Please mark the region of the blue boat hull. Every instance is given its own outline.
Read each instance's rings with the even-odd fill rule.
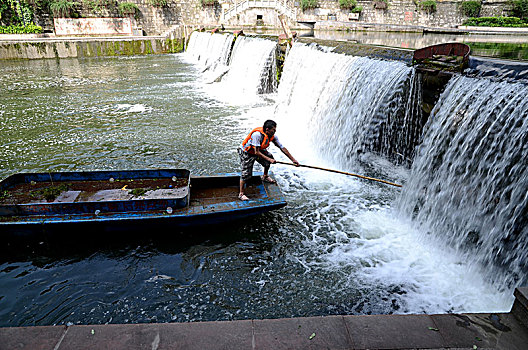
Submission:
[[[189,195],[185,200],[185,205],[180,205],[181,200],[173,207],[168,208],[167,199],[161,198],[150,200],[148,206],[140,200],[135,200],[131,210],[125,210],[133,204],[122,203],[120,211],[108,211],[97,209],[100,213],[96,216],[93,208],[107,208],[109,203],[83,203],[82,207],[87,208],[85,212],[68,206],[82,205],[77,203],[62,203],[56,206],[46,204],[46,214],[36,213],[28,209],[19,215],[12,211],[10,216],[0,216],[0,233],[18,236],[31,236],[38,233],[75,232],[79,230],[96,232],[135,231],[153,232],[157,231],[164,232],[176,229],[186,229],[198,226],[222,224],[260,214],[283,207],[287,204],[278,186],[274,184],[263,183],[257,173],[246,185],[251,201],[241,201],[237,199],[239,179],[239,174],[224,174],[216,176],[190,177]],[[116,172],[88,172],[79,174],[77,182],[87,178],[93,179],[95,173],[103,179],[110,177],[123,179],[138,173]],[[158,171],[152,174],[142,171],[141,177],[150,176],[158,178],[174,176],[174,170]],[[18,181],[33,182],[35,178],[26,173],[25,176],[18,176]],[[0,182],[6,189],[17,182],[8,177],[9,181]],[[66,177],[67,181],[72,181],[70,172]],[[48,212],[53,208],[58,209],[56,213]],[[54,181],[60,181],[58,174]],[[109,207],[117,207],[114,203]],[[181,173],[184,178],[187,173]]]

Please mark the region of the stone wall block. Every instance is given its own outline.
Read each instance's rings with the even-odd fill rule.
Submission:
[[[466,18],[459,9],[460,4],[465,0],[437,0],[437,12],[429,14],[422,10],[411,0],[389,0],[388,9],[375,9],[373,1],[358,0],[358,6],[362,6],[363,10],[357,20],[349,18],[349,10],[341,9],[337,0],[319,0],[319,8],[303,11],[297,6],[296,11],[298,21],[317,21],[316,28],[321,29],[329,28],[336,29],[354,28],[362,23],[376,23],[380,24],[437,27],[456,27],[462,24]],[[200,0],[167,0],[167,5],[162,7],[152,6],[149,0],[126,0],[137,4],[140,11],[138,17],[137,24],[148,35],[160,35],[171,31],[172,27],[179,26],[215,27],[224,24],[231,26],[256,26],[256,15],[262,15],[265,26],[280,27],[276,11],[264,8],[256,9],[249,9],[237,16],[224,23],[220,4],[216,3],[212,6],[202,6]],[[507,0],[486,0],[482,7],[481,16],[493,16],[510,14],[511,6]],[[107,8],[103,7],[97,11],[97,15],[112,17],[121,17],[115,5]],[[83,16],[95,16],[93,12],[84,1],[78,11]],[[37,22],[50,23],[51,17],[46,14],[39,14]],[[293,27],[302,28],[297,22],[288,20],[288,24]]]

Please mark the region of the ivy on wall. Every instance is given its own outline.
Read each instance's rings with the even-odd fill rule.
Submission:
[[[319,6],[318,1],[316,0],[301,0],[300,2],[300,6],[302,10],[303,11],[309,9],[313,9]]]
[[[344,9],[349,10],[354,13],[358,13],[362,11],[363,9],[363,7],[361,6],[357,6],[357,1],[355,0],[339,0],[339,5],[341,9]]]
[[[514,0],[510,2],[512,3],[512,11],[514,15],[515,16],[524,19],[528,19],[528,0]]]
[[[437,8],[437,5],[436,0],[423,0],[419,2],[419,7],[425,12],[430,14],[436,12]]]
[[[27,26],[33,22],[33,12],[29,4],[23,0],[0,0],[0,25],[20,25]]]
[[[135,3],[129,2],[120,2],[118,5],[118,10],[121,15],[125,16],[132,15],[136,16],[138,15],[140,11],[138,7]]]
[[[465,1],[460,4],[460,9],[463,14],[468,17],[478,17],[480,13],[481,7],[481,2],[479,1],[471,0],[469,1]]]
[[[79,17],[78,13],[75,9],[80,5],[76,1],[70,0],[51,0],[49,7],[50,11],[53,17],[75,17],[73,18]]]
[[[167,0],[148,0],[149,4],[155,7],[163,7],[167,6]]]

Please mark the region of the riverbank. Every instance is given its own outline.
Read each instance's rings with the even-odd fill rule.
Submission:
[[[528,287],[515,289],[516,299],[511,312],[495,314],[483,313],[471,314],[403,315],[333,316],[281,319],[247,320],[212,322],[148,324],[117,324],[0,328],[0,349],[52,349],[56,350],[77,349],[175,349],[309,349],[445,349],[449,348],[466,349],[491,349],[524,350],[528,341]]]
[[[69,58],[93,57],[108,56],[123,56],[157,54],[181,52],[184,47],[184,42],[183,38],[174,38],[162,36],[98,37],[72,37],[38,36],[29,34],[27,38],[23,35],[5,35],[0,36],[0,60],[17,59]]]
[[[528,28],[508,28],[468,27],[468,29],[454,28],[434,28],[418,26],[388,25],[373,23],[355,23],[343,22],[344,27],[340,27],[340,21],[326,21],[334,25],[329,30],[317,29],[310,31],[297,29],[300,36],[314,37],[320,39],[347,41],[353,43],[384,46],[407,49],[415,49],[443,42],[462,42],[470,45],[474,54],[492,57],[514,59],[526,59],[525,46]],[[0,60],[9,59],[77,58],[88,57],[142,55],[154,54],[175,53],[184,51],[184,43],[192,32],[193,26],[179,26],[160,36],[96,36],[86,37],[72,36],[68,37],[56,36],[52,33],[34,34],[0,34]],[[279,35],[282,31],[276,28],[260,27],[242,27],[246,33]],[[225,30],[240,30],[241,27],[232,27]],[[474,43],[487,43],[483,49],[481,44]]]

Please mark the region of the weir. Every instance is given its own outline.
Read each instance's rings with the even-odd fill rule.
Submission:
[[[191,35],[188,48],[186,52],[189,60],[198,64],[204,73],[204,80],[209,83],[217,82],[229,87],[231,93],[240,95],[247,94],[251,95],[269,93],[275,91],[278,84],[276,77],[277,68],[275,51],[277,46],[273,41],[243,36],[236,37],[229,33],[223,34],[212,34],[208,32],[195,32]]]
[[[527,283],[528,248],[528,146],[528,87],[522,84],[501,83],[483,79],[455,77],[449,83],[432,113],[424,132],[424,139],[414,162],[406,189],[400,198],[400,207],[403,214],[412,218],[425,232],[430,231],[448,244],[454,246],[460,254],[476,270],[484,267],[489,278],[501,289],[507,289]]]
[[[300,144],[299,149],[307,149],[326,163],[346,170],[370,161],[364,155],[379,154],[393,162],[411,165],[409,179],[397,200],[394,212],[422,232],[447,247],[452,247],[473,272],[481,274],[500,291],[507,293],[527,282],[528,242],[527,220],[528,214],[528,101],[528,88],[522,83],[493,81],[486,78],[470,78],[459,75],[435,77],[409,66],[405,61],[376,59],[335,53],[331,48],[312,44],[296,43],[286,56],[274,111],[275,117],[283,128],[305,136],[296,139]],[[268,50],[272,46],[267,39],[241,38],[236,41],[230,63],[229,75],[248,75],[249,70],[260,76],[259,94],[273,92],[273,88],[266,88],[270,70],[270,60],[264,57],[262,62],[247,70],[238,67],[247,58],[236,52],[250,40],[253,50],[260,45]]]

